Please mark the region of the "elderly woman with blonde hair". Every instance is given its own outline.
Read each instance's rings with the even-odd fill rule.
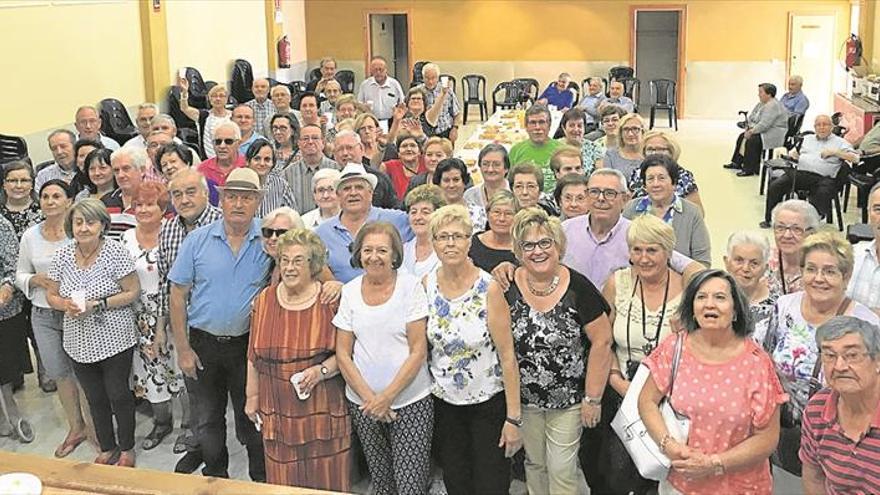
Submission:
[[[818,348],[815,339],[816,329],[833,317],[842,315],[853,316],[875,325],[880,324],[878,316],[867,307],[846,297],[846,289],[854,265],[852,245],[837,231],[823,230],[807,236],[801,244],[799,253],[803,284],[803,291],[783,295],[777,300],[764,340],[764,347],[771,356],[783,385],[792,399],[782,410],[782,428],[779,445],[773,460],[784,469],[798,476],[802,473],[798,452],[802,417],[805,405],[814,392],[821,387],[820,375],[822,371]]]
[[[559,220],[538,208],[525,208],[515,215],[512,231],[513,250],[521,266],[515,270],[506,298],[510,307],[515,350],[520,369],[523,438],[526,454],[525,468],[529,493],[578,493],[577,459],[582,427],[593,428],[598,425],[601,414],[601,402],[613,356],[611,349],[612,337],[611,326],[607,315],[609,308],[594,285],[583,275],[561,264],[567,243]]]
[[[757,342],[763,342],[770,316],[777,300],[781,294],[778,288],[770,284],[766,275],[767,266],[770,256],[770,246],[765,236],[759,232],[744,231],[731,234],[728,240],[726,253],[724,259],[726,269],[736,280],[738,285],[748,300],[750,313],[754,327],[752,338]]]
[[[427,274],[423,282],[429,302],[427,335],[430,346],[429,368],[433,377],[436,451],[443,469],[446,488],[451,493],[508,493],[510,480],[510,459],[522,445],[519,375],[510,328],[510,312],[501,289],[487,272],[476,267],[468,256],[473,227],[468,210],[461,205],[448,205],[434,212],[430,220],[430,235],[441,266]]]
[[[280,236],[276,244],[280,281],[263,290],[254,302],[249,345],[245,413],[260,427],[265,451],[267,482],[277,484],[337,491],[349,491],[351,425],[344,397],[344,382],[340,376],[335,356],[336,334],[332,321],[338,304],[321,304],[319,297],[324,288],[318,277],[326,266],[326,249],[319,237],[310,230],[297,227]],[[300,398],[290,393],[292,380]]]
[[[603,289],[603,295],[611,308],[610,319],[612,323],[616,357],[612,362],[608,383],[603,402],[603,442],[599,473],[590,476],[606,486],[590,487],[598,492],[615,491],[645,493],[654,488],[655,484],[640,477],[622,444],[610,428],[610,422],[618,410],[639,365],[658,346],[659,342],[674,331],[673,322],[680,305],[684,284],[683,277],[669,266],[676,240],[673,228],[655,216],[644,215],[633,220],[627,232],[630,266],[616,271],[608,280]]]
[[[404,252],[403,269],[414,275],[420,279],[425,275],[433,271],[439,264],[439,260],[434,248],[429,227],[433,213],[437,210],[446,205],[440,188],[432,184],[424,184],[413,189],[406,195],[405,206],[408,214],[410,226],[414,234],[414,238],[404,244],[403,248]]]

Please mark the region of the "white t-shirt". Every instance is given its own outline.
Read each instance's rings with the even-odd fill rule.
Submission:
[[[420,261],[416,259],[416,248],[417,238],[412,239],[403,245],[404,258],[402,268],[409,273],[421,280],[427,274],[435,269],[439,266],[439,260],[433,249],[431,253],[426,259]]]
[[[424,289],[417,277],[398,270],[396,283],[392,296],[383,304],[373,307],[364,303],[361,291],[363,276],[359,276],[344,285],[338,311],[332,322],[338,329],[354,333],[353,361],[365,381],[374,392],[378,393],[386,389],[392,382],[409,355],[406,328],[407,323],[426,318],[428,314],[428,304]],[[425,360],[412,382],[392,401],[392,408],[399,409],[422,399],[430,394],[431,380]],[[346,398],[359,406],[363,401],[350,386],[346,386]]]

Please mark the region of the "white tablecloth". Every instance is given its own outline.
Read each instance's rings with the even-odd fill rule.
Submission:
[[[471,175],[473,184],[478,185],[482,183],[482,178],[477,162],[480,150],[486,145],[494,142],[502,145],[509,151],[513,145],[528,138],[524,123],[525,110],[513,110],[500,110],[489,117],[487,121],[481,124],[467,140],[455,150],[454,156],[464,161]],[[561,121],[562,112],[554,110],[551,113],[551,119],[550,138],[554,135]]]

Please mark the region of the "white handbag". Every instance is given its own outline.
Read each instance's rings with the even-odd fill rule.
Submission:
[[[642,477],[659,481],[666,479],[671,465],[669,458],[661,452],[658,445],[650,436],[639,414],[638,407],[638,398],[651,371],[642,363],[637,370],[618,411],[610,424],[625,447]],[[689,418],[675,411],[669,403],[683,347],[683,334],[680,333],[677,338],[673,359],[669,391],[661,401],[659,407],[662,417],[671,437],[680,443],[686,443],[690,424]]]

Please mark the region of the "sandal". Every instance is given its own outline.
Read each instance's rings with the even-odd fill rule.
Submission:
[[[83,434],[77,438],[72,438],[70,434],[66,437],[62,444],[57,447],[54,453],[55,458],[63,458],[67,456],[73,452],[77,447],[87,439],[87,435]]]
[[[181,432],[176,438],[173,447],[173,453],[178,454],[183,453],[187,451],[187,437],[186,432]]]
[[[150,450],[158,446],[166,436],[173,432],[173,427],[169,424],[155,424],[152,430],[144,439],[142,444],[143,450]]]
[[[41,390],[45,393],[53,393],[57,391],[57,383],[53,380],[41,380],[39,384]]]
[[[117,447],[109,451],[102,452],[95,458],[94,462],[95,464],[110,465],[115,465],[118,461],[121,454]]]
[[[21,443],[29,443],[33,442],[35,436],[33,428],[29,421],[24,418],[20,418],[15,425],[15,433]]]

